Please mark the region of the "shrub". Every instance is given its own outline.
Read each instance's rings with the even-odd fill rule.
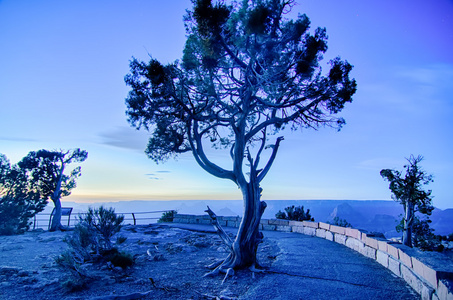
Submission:
[[[333,220],[332,222],[326,222],[329,224],[344,227],[352,227],[352,224],[347,221],[347,220],[339,218],[337,215]]]
[[[89,208],[88,212],[79,217],[79,222],[75,227],[71,235],[66,238],[65,242],[69,245],[69,249],[62,253],[56,260],[57,264],[64,269],[69,271],[70,275],[67,280],[62,283],[64,287],[71,291],[83,288],[86,285],[88,278],[86,271],[80,267],[86,262],[111,262],[114,266],[118,266],[124,268],[131,266],[134,262],[132,255],[119,250],[113,246],[111,240],[114,235],[120,231],[124,216],[115,214],[114,209],[106,209],[102,206],[98,209],[93,209]],[[116,244],[118,245],[124,242],[127,238],[119,236],[116,240]]]
[[[453,241],[453,233],[449,235],[448,235],[446,239],[448,241]]]
[[[124,221],[124,216],[115,214],[114,208],[105,209],[102,205],[97,209],[89,208],[87,213],[81,216],[78,226],[85,227],[89,234],[94,240],[90,242],[99,250],[108,250],[112,248],[111,237],[120,231],[122,222]]]
[[[164,212],[159,220],[157,221],[158,223],[173,222],[173,220],[177,212],[178,211],[172,210],[170,211]]]
[[[304,210],[304,206],[297,207],[293,206],[287,207],[285,208],[285,212],[280,211],[274,216],[278,219],[281,219],[297,221],[303,221],[305,220],[310,221],[314,221],[314,218],[310,215],[310,211],[308,208],[306,212]]]
[[[116,267],[120,267],[124,269],[134,264],[134,260],[132,255],[126,252],[122,251],[120,251],[116,248],[112,248],[111,250],[107,251],[103,254],[104,259],[109,262],[110,262]]]
[[[66,278],[61,281],[61,285],[66,289],[71,292],[78,291],[83,289],[88,285],[89,279],[85,271],[81,267],[85,259],[81,256],[78,255],[81,254],[73,250],[65,250],[61,255],[56,258],[55,260],[58,266],[69,273]]]

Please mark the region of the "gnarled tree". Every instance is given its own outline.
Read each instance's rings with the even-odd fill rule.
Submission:
[[[32,151],[18,163],[19,167],[29,173],[33,183],[38,189],[43,199],[51,199],[54,204],[55,209],[50,228],[50,231],[61,230],[65,228],[61,225],[61,216],[62,212],[61,197],[70,195],[72,189],[76,187],[76,179],[81,175],[81,166],[75,168],[67,175],[65,171],[68,165],[72,163],[77,163],[85,161],[88,155],[87,151],[78,148],[73,150],[63,151],[50,151],[46,150]]]
[[[151,135],[146,152],[153,161],[160,162],[184,152],[191,152],[199,165],[207,172],[217,177],[233,181],[241,190],[244,203],[243,217],[235,241],[230,241],[225,237],[231,252],[227,258],[217,265],[213,273],[246,267],[256,268],[256,250],[263,237],[259,230],[259,223],[266,204],[260,200],[262,190],[260,184],[270,169],[275,159],[283,137],[272,138],[288,126],[293,129],[325,126],[342,127],[344,119],[335,116],[352,97],[356,90],[356,82],[348,77],[353,66],[339,58],[330,61],[330,70],[323,75],[319,62],[327,48],[327,31],[321,27],[310,33],[307,15],[299,15],[296,20],[287,19],[286,14],[293,6],[292,0],[239,1],[226,6],[223,1],[214,4],[209,0],[197,0],[185,17],[187,37],[182,60],[165,65],[153,58],[148,63],[133,59],[130,64],[131,72],[125,78],[126,84],[132,88],[126,100],[128,120],[132,126],[150,131]],[[206,144],[219,148],[229,149],[231,168],[226,169],[213,161],[205,150]],[[215,218],[213,211],[207,211]],[[265,157],[266,149],[271,149]]]
[[[431,190],[425,191],[422,186],[434,181],[432,179],[432,175],[428,174],[421,168],[419,164],[424,158],[420,155],[416,157],[412,155],[407,159],[408,164],[404,166],[405,172],[404,178],[400,171],[388,169],[384,169],[380,171],[380,175],[389,182],[389,188],[393,194],[392,198],[402,204],[404,209],[403,226],[403,244],[412,248],[412,231],[414,223],[416,219],[416,212],[423,214],[430,215],[434,209],[431,202]]]

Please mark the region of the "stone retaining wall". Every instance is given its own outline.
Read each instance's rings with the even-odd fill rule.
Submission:
[[[402,278],[420,295],[422,299],[433,300],[453,300],[453,269],[451,264],[444,264],[431,255],[403,245],[377,237],[373,234],[361,231],[357,229],[341,227],[324,223],[323,222],[293,221],[273,219],[262,219],[260,222],[260,230],[266,230],[299,233],[326,239],[343,245],[367,257],[376,261],[391,271],[397,276]],[[211,218],[207,215],[191,215],[177,214],[172,222],[177,223],[200,224],[211,224]],[[239,228],[241,217],[227,217],[217,216],[220,226],[233,227]]]

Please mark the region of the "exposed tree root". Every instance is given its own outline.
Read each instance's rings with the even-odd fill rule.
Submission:
[[[257,264],[253,265],[250,267],[249,268],[250,271],[254,273],[265,273],[266,271],[262,269],[258,269],[256,265]]]
[[[234,274],[234,269],[232,268],[228,268],[230,269],[227,269],[224,279],[223,279],[221,284],[223,284],[229,276],[233,276]]]
[[[221,265],[225,260],[226,259],[221,259],[223,260],[219,260],[207,266],[205,266],[209,269],[214,269]]]
[[[239,247],[238,244],[233,242],[233,241],[224,230],[219,223],[216,214],[209,207],[206,211],[212,219],[212,225],[215,227],[216,231],[230,252],[230,253],[225,259],[217,261],[207,267],[213,270],[207,273],[202,277],[214,276],[220,274],[225,274],[225,275],[222,281],[222,284],[230,277],[234,275],[234,269],[237,267],[244,267],[243,263],[240,259],[240,250],[235,248]],[[261,273],[266,272],[261,269],[256,261],[251,263],[249,269],[252,273],[253,278],[256,273]],[[258,243],[262,242],[263,236],[261,232],[256,233],[256,242]],[[261,210],[261,215],[265,207],[265,203]]]

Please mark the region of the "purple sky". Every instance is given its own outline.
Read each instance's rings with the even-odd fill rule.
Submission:
[[[89,158],[82,166],[82,174],[78,186],[67,200],[76,201],[95,201],[141,199],[240,199],[241,195],[233,183],[207,175],[188,155],[158,166],[148,159],[143,152],[147,141],[147,134],[130,129],[126,121],[124,100],[128,91],[122,78],[129,72],[128,63],[132,56],[146,60],[149,54],[165,63],[181,58],[185,37],[182,16],[191,3],[187,0],[154,1],[22,0],[0,0],[0,153],[7,155],[14,164],[31,150],[81,147],[89,152]],[[288,133],[273,167],[262,184],[264,199],[391,199],[387,184],[378,173],[383,168],[401,169],[410,154],[426,156],[422,166],[436,177],[430,187],[433,191],[435,206],[442,208],[453,207],[451,187],[453,183],[453,123],[451,119],[453,112],[453,1],[441,0],[432,1],[410,0],[390,1],[364,0],[300,0],[291,14],[306,13],[312,22],[312,30],[318,26],[326,27],[329,40],[325,61],[339,55],[355,66],[352,75],[357,79],[358,89],[353,102],[342,111],[347,123],[341,133],[328,129]],[[230,164],[228,156],[212,151],[216,160],[226,165]]]

